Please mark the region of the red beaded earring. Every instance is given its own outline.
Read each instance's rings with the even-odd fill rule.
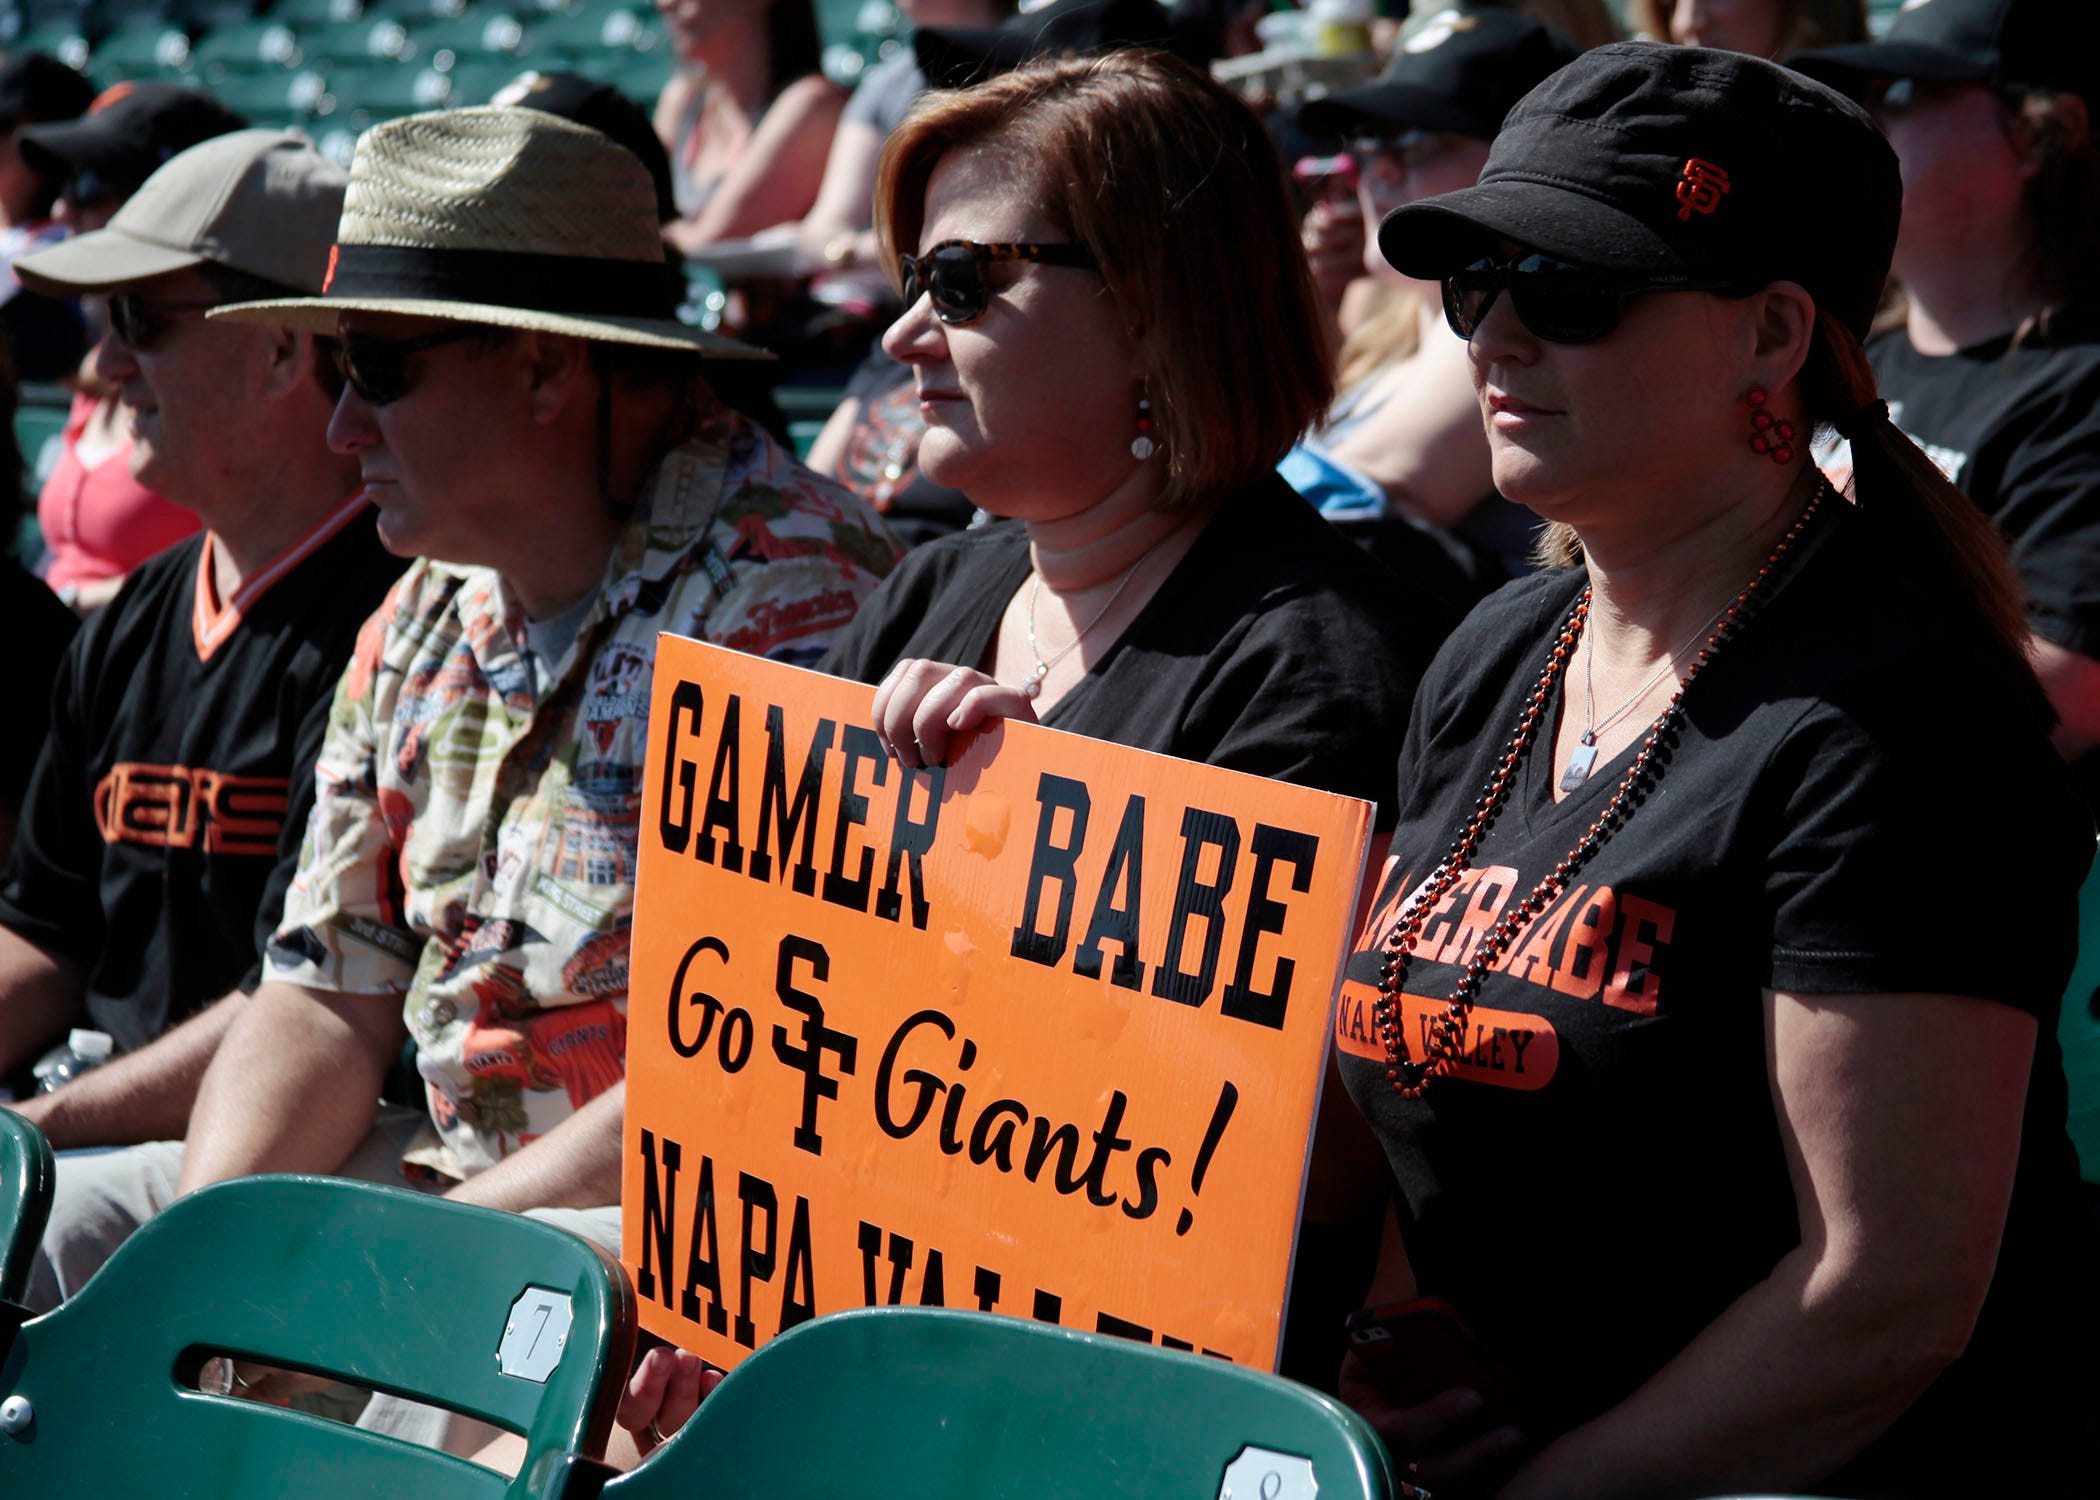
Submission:
[[[1752,451],[1782,465],[1790,463],[1794,455],[1792,444],[1795,434],[1794,425],[1788,421],[1776,418],[1765,408],[1769,399],[1767,391],[1760,387],[1753,387],[1745,398],[1752,411],[1752,433],[1750,444]]]
[[[1136,435],[1131,442],[1130,449],[1133,457],[1141,462],[1149,459],[1157,449],[1152,435],[1151,404],[1147,398],[1141,397],[1138,404],[1138,415],[1136,421]]]

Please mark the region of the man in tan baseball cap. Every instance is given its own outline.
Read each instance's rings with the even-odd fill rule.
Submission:
[[[168,160],[104,228],[22,259],[17,271],[35,289],[107,300],[112,328],[96,360],[129,417],[136,477],[203,517],[205,531],[143,565],[75,641],[59,680],[53,726],[30,787],[18,842],[0,889],[0,1071],[13,1070],[79,1027],[109,1034],[117,1055],[59,1088],[15,1106],[62,1148],[150,1141],[181,1134],[207,1061],[261,979],[264,944],[276,924],[313,796],[313,769],[334,688],[360,628],[402,567],[379,546],[354,461],[329,450],[325,435],[340,379],[313,334],[207,322],[206,309],[231,300],[319,288],[343,192],[343,174],[297,135],[251,129],[211,139]],[[112,1197],[87,1159],[62,1159],[54,1226],[61,1236],[110,1244],[158,1204],[153,1194]],[[45,1263],[34,1294],[49,1304],[66,1290]],[[173,1163],[158,1174],[172,1192]]]
[[[336,450],[359,465],[387,547],[418,558],[365,634],[343,681],[317,767],[316,809],[256,1004],[241,1014],[201,1085],[182,1156],[182,1188],[258,1170],[365,1171],[378,1154],[409,1179],[502,1209],[571,1206],[570,1227],[616,1246],[629,937],[654,643],[667,630],[806,665],[820,656],[897,557],[879,518],[859,499],[804,469],[765,433],[716,400],[702,375],[705,359],[762,355],[679,323],[649,173],[629,151],[598,132],[537,110],[484,108],[412,116],[377,126],[360,139],[321,295],[265,299],[213,315],[255,331],[337,336],[346,383],[329,432]],[[397,1132],[373,1101],[404,1040],[412,1041],[429,1108],[417,1131]]]

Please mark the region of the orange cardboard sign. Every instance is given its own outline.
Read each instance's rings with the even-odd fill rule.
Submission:
[[[623,1248],[647,1328],[727,1368],[774,1334],[815,1314],[877,1303],[927,1303],[1015,1313],[1273,1367],[1330,1016],[1372,811],[1365,803],[1026,725],[1001,724],[975,737],[948,768],[906,772],[879,747],[868,688],[666,635],[656,655],[630,983]]]

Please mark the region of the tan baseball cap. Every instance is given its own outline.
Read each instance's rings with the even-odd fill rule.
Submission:
[[[19,259],[14,267],[22,282],[34,290],[62,296],[98,292],[209,261],[300,290],[319,292],[324,283],[346,189],[346,175],[296,132],[250,129],[215,137],[179,153],[156,170],[104,227]]]

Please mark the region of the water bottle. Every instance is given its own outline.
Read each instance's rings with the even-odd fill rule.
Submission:
[[[113,1050],[113,1039],[107,1034],[97,1030],[77,1028],[70,1031],[66,1044],[45,1054],[32,1068],[39,1094],[54,1091],[80,1074],[109,1060]]]

